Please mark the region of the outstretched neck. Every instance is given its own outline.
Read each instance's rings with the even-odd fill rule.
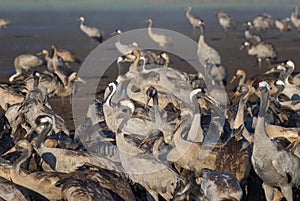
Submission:
[[[190,18],[191,17],[190,12],[190,10],[187,10],[186,13],[187,18]]]
[[[268,91],[265,89],[264,88],[261,92],[260,110],[259,111],[257,122],[255,129],[254,142],[256,144],[261,144],[261,143],[265,144],[265,143],[270,141],[270,140],[266,132],[265,125],[265,115],[268,108],[268,103],[269,91]]]
[[[138,54],[135,55],[135,60],[134,61],[130,67],[129,69],[130,71],[134,68],[138,67],[139,66],[139,62],[141,58],[142,57]]]
[[[152,25],[152,21],[149,21],[148,24],[148,31],[151,31]]]
[[[243,74],[240,79],[239,83],[239,87],[240,86],[247,83],[245,83],[246,79],[246,76],[247,75]]]
[[[285,83],[285,84],[289,84],[289,83],[288,79],[294,70],[294,68],[288,68],[286,72],[283,77],[283,79]]]
[[[267,110],[268,109],[268,105],[269,91],[268,91],[265,89],[264,88],[261,92],[260,108],[258,116],[264,118]]]
[[[15,174],[20,175],[20,166],[30,157],[32,152],[29,150],[24,150],[21,155],[14,163],[12,167],[14,173],[17,173]]]
[[[241,97],[239,102],[238,109],[235,120],[234,119],[234,123],[233,127],[234,129],[238,129],[240,126],[244,124],[244,109],[246,100],[243,100],[243,97]]]
[[[113,88],[111,92],[107,98],[105,102],[105,104],[110,105],[108,106],[112,106],[111,103],[112,96],[115,94],[116,90],[116,86],[114,85],[113,84]]]
[[[200,34],[198,44],[199,45],[204,43],[204,27],[202,26],[200,26]]]

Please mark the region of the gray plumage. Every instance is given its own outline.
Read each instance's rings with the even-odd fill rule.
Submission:
[[[186,11],[186,16],[190,23],[193,27],[194,29],[196,28],[200,28],[201,19],[198,18],[193,16],[193,15],[190,14],[190,11],[193,9],[191,8],[193,7],[189,6],[185,9]]]
[[[290,18],[286,18],[282,19],[276,19],[275,22],[275,26],[280,32],[281,33],[285,31],[290,31],[291,29]]]
[[[16,185],[12,182],[1,177],[0,178],[0,200],[13,200],[24,201],[28,200],[26,198]]]
[[[256,16],[252,22],[253,23],[253,27],[258,31],[266,31],[268,29],[272,28],[274,26],[274,22],[270,15],[266,13],[265,13],[261,15]]]
[[[148,25],[148,33],[151,39],[156,43],[158,43],[161,48],[165,49],[167,47],[165,46],[170,46],[174,45],[173,41],[171,37],[164,34],[154,33],[152,30],[152,19],[148,19],[147,21]]]
[[[14,75],[10,76],[9,80],[10,82],[14,81],[14,80],[17,76],[21,75],[23,70],[28,71],[34,67],[37,67],[42,65],[43,63],[44,65],[44,61],[38,57],[32,54],[22,54],[18,56],[14,59],[14,65],[16,72]]]
[[[205,197],[208,201],[225,201],[223,200],[239,201],[242,199],[243,193],[242,189],[239,184],[239,182],[234,175],[231,174],[226,172],[220,172],[213,170],[206,169],[202,169],[201,172],[202,181],[201,182],[201,189]]]
[[[246,29],[244,33],[245,38],[248,42],[249,41],[254,44],[257,43],[261,42],[262,40],[261,36],[257,35],[259,34],[252,33],[250,29],[253,25],[250,21],[248,21],[245,23]]]
[[[209,60],[210,60],[211,63],[216,64],[221,64],[221,59],[220,55],[215,49],[208,45],[205,41],[204,34],[204,30],[205,26],[204,21],[201,21],[200,31],[200,35],[198,43],[198,50],[197,52],[200,64],[204,67],[206,66],[206,61]]]
[[[99,42],[100,43],[102,43],[104,36],[104,32],[99,29],[95,27],[85,25],[84,22],[85,21],[84,17],[80,17],[79,19],[80,23],[80,28],[82,32],[83,32],[89,37]]]
[[[240,49],[242,50],[245,46],[246,47],[249,55],[256,56],[258,61],[259,67],[261,68],[262,59],[265,59],[271,67],[270,59],[274,61],[277,57],[277,53],[274,46],[270,43],[264,42],[260,42],[256,44],[250,44],[248,41],[244,42]]]
[[[219,23],[224,30],[224,31],[228,32],[227,31],[231,29],[233,25],[232,22],[232,21],[229,14],[222,10],[218,10],[215,14],[217,16]]]
[[[292,8],[292,12],[290,17],[291,21],[297,30],[300,31],[300,19],[298,11],[298,6],[293,6]]]
[[[265,115],[268,108],[269,90],[269,85],[264,81],[258,81],[253,84],[255,88],[261,92],[261,100],[259,112],[254,135],[254,140],[253,153],[251,158],[252,164],[256,173],[264,181],[263,186],[265,193],[267,201],[271,201],[273,197],[274,188],[280,188],[283,194],[287,201],[293,201],[293,194],[292,187],[299,185],[300,179],[299,167],[300,165],[300,159],[289,152],[284,150],[278,150],[276,143],[272,142],[266,132],[265,123]]]

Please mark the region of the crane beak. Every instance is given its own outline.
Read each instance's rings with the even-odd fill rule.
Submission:
[[[263,74],[267,74],[272,73],[276,71],[275,68],[272,68],[270,69]]]
[[[25,140],[37,127],[36,123],[26,134],[24,137]]]
[[[9,150],[3,154],[2,153],[2,157],[4,157],[11,153],[16,152],[17,151],[15,146],[13,147]]]
[[[240,94],[237,90],[233,95],[232,97],[232,101],[233,100],[241,95]]]
[[[242,99],[243,101],[249,98],[253,93],[253,92],[248,91],[244,97]]]
[[[35,54],[37,55],[40,56],[38,55],[43,55],[43,52],[41,51]]]
[[[86,84],[86,80],[85,82],[82,78],[81,79],[78,75],[76,79],[77,82],[82,82],[80,83]]]
[[[207,96],[204,96],[205,101],[206,100],[211,104],[215,105],[216,107],[220,107],[220,106],[217,100],[213,97],[209,95],[205,95]]]
[[[150,135],[149,133],[146,138],[139,144],[139,148],[143,146],[145,144],[146,144],[153,139],[156,139],[160,137],[164,137],[163,136],[162,132],[159,131],[153,132],[150,131]]]
[[[146,99],[145,110],[147,108],[149,103],[151,99],[151,97],[147,96]]]
[[[234,82],[237,78],[237,76],[235,74],[231,80],[230,79],[230,84]]]
[[[240,47],[240,51],[242,51],[243,50],[245,46],[243,45]]]

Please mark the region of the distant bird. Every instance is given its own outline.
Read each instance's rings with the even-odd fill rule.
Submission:
[[[55,44],[51,45],[54,46],[55,46],[57,50],[57,55],[62,58],[65,62],[75,62],[79,64],[81,63],[81,61],[73,52],[68,50],[62,49],[57,48]]]
[[[221,83],[221,82],[225,83],[226,81],[227,73],[225,68],[221,63],[221,57],[219,53],[214,48],[210,46],[205,42],[205,38],[204,34],[205,24],[203,20],[201,20],[200,25],[200,34],[198,44],[198,48],[197,53],[200,64],[201,64],[203,68],[204,66],[205,72],[208,76],[210,76],[213,85],[215,85],[215,82]]]
[[[186,11],[186,16],[189,21],[193,27],[194,31],[196,28],[200,28],[200,19],[195,17],[190,14],[190,11],[193,9],[191,8],[193,7],[189,6],[185,9]]]
[[[22,54],[18,56],[14,59],[14,65],[16,72],[14,75],[10,76],[9,80],[10,82],[14,81],[14,79],[20,75],[21,75],[23,70],[28,71],[32,68],[34,67],[38,67],[44,64],[45,63],[44,60],[43,60],[36,56],[32,54]]]
[[[271,67],[270,59],[275,60],[277,57],[277,53],[274,46],[270,43],[265,42],[261,42],[256,44],[250,44],[248,41],[244,42],[240,49],[241,50],[245,47],[246,47],[249,55],[256,56],[258,61],[259,67],[260,69],[261,67],[262,59],[265,59]]]
[[[7,19],[1,18],[0,19],[0,29],[3,28],[4,28],[11,23],[11,21]]]
[[[52,55],[52,60],[53,70],[55,74],[59,77],[66,87],[68,84],[68,78],[74,73],[76,73],[77,81],[80,81],[84,83],[86,82],[81,79],[82,78],[77,77],[77,73],[67,64],[64,61],[58,54],[58,50],[56,46],[54,44],[51,46],[53,54]]]
[[[266,31],[268,29],[273,28],[274,24],[274,22],[270,15],[266,13],[265,13],[261,15],[259,15],[254,19],[252,23],[254,28],[258,31]]]
[[[104,32],[101,30],[95,27],[85,25],[84,22],[85,21],[84,17],[81,16],[78,20],[81,22],[80,25],[80,29],[89,37],[99,42],[100,43],[102,43],[104,36]]]
[[[117,50],[122,54],[120,55],[126,55],[126,57],[131,60],[134,60],[134,56],[130,55],[127,55],[129,53],[133,51],[133,50],[138,48],[138,44],[135,42],[130,43],[132,44],[122,44],[120,40],[120,34],[123,32],[119,29],[115,30],[111,35],[117,35],[117,39],[115,43],[115,46]]]
[[[298,11],[298,6],[293,6],[292,8],[292,12],[290,17],[291,21],[299,32],[300,30],[300,19]]]
[[[253,84],[255,89],[261,92],[260,98],[261,100],[258,117],[255,129],[253,151],[251,159],[252,164],[254,169],[256,173],[263,181],[263,187],[265,192],[266,200],[271,201],[273,198],[274,189],[279,188],[283,194],[287,201],[293,201],[293,193],[292,186],[298,186],[300,182],[300,172],[298,171],[300,166],[300,159],[288,151],[284,150],[279,150],[275,142],[271,141],[270,137],[266,131],[265,122],[265,118],[268,107],[269,91],[269,86],[267,82],[259,80]]]
[[[237,180],[235,176],[229,173],[225,172],[219,172],[214,170],[206,169],[202,169],[201,171],[201,175],[200,177],[202,178],[201,185],[201,189],[205,197],[208,201],[238,201],[242,200],[243,192],[238,180]]]
[[[281,34],[285,31],[290,31],[291,29],[290,18],[287,18],[283,19],[276,19],[275,22],[275,26],[278,30],[279,28],[279,30]]]
[[[209,59],[211,63],[217,64],[221,64],[221,59],[220,55],[215,49],[210,46],[205,42],[205,38],[204,34],[205,24],[203,20],[201,20],[200,27],[200,34],[198,44],[198,50],[197,52],[200,64],[204,67],[206,66],[207,59],[208,61]]]
[[[162,34],[154,33],[152,30],[152,19],[148,19],[147,21],[148,25],[148,33],[151,39],[156,43],[158,43],[161,48],[165,49],[167,47],[165,46],[170,46],[174,45],[172,38],[164,34]]]
[[[229,14],[228,15],[225,11],[221,10],[218,10],[215,14],[217,17],[219,21],[219,23],[226,33],[227,35],[228,31],[229,30],[232,28],[232,21]]]
[[[246,29],[244,33],[245,38],[248,42],[249,41],[254,44],[257,43],[261,42],[262,40],[261,36],[260,36],[257,34],[251,32],[250,29],[253,26],[251,22],[249,21],[248,21],[245,23]]]

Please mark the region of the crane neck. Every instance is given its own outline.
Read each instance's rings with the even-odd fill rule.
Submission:
[[[261,99],[260,103],[260,107],[258,117],[256,123],[254,135],[254,148],[253,146],[254,152],[259,147],[264,149],[268,147],[268,149],[271,148],[272,144],[271,146],[272,143],[266,131],[265,122],[265,116],[268,106],[269,91],[265,89],[264,88],[261,92],[261,94],[260,99]],[[268,145],[269,143],[269,147]]]
[[[110,105],[108,106],[112,107],[111,101],[112,97],[116,92],[116,86],[117,85],[113,84],[112,91],[111,92],[105,101],[105,104]]]
[[[239,82],[239,86],[246,84],[245,82],[246,80],[246,74],[243,74],[240,79]]]
[[[278,98],[280,94],[281,94],[284,89],[284,86],[283,85],[279,85],[277,86],[277,90],[274,94],[273,97],[274,97],[277,102],[278,100]]]
[[[288,79],[294,70],[294,69],[295,68],[291,67],[287,69],[286,72],[287,73],[284,73],[282,77],[284,77],[282,79],[286,84],[289,83]]]
[[[201,125],[201,108],[199,105],[196,95],[199,91],[203,91],[199,89],[196,89],[191,92],[192,95],[191,100],[193,104],[195,107],[193,114],[193,119],[187,136],[187,140],[189,141],[193,141],[202,142],[204,138],[203,135],[203,131]]]
[[[139,62],[141,58],[141,56],[142,55],[138,54],[133,55],[135,56],[134,62],[132,63],[129,69],[130,71],[139,66]],[[145,65],[145,62],[144,63]]]
[[[234,122],[233,127],[234,129],[238,129],[240,126],[241,125],[245,124],[244,123],[244,110],[245,104],[247,100],[248,99],[244,100],[243,101],[244,96],[241,96],[240,100],[239,101],[238,109]]]
[[[13,172],[17,174],[18,175],[20,175],[20,166],[31,156],[32,152],[32,148],[30,147],[26,148],[28,149],[22,150],[21,156],[13,163],[12,169],[13,167]],[[29,143],[31,147],[31,145],[29,142],[28,145]]]
[[[152,21],[149,21],[148,24],[148,33],[150,36],[153,35],[152,30]]]
[[[45,123],[38,125],[38,126],[42,125],[43,127],[42,131],[41,131],[33,144],[37,149],[41,148],[42,145],[47,135],[52,129],[52,123],[48,122],[45,122]]]
[[[269,91],[267,89],[263,89],[261,90],[260,103],[260,107],[258,116],[262,118],[264,118],[267,110],[268,108],[268,107]]]
[[[34,80],[33,89],[37,88],[39,84],[39,76],[34,75]]]
[[[183,139],[182,136],[184,134],[187,132],[186,128],[187,128],[192,120],[192,116],[190,115],[188,115],[188,117],[182,121],[180,125],[176,131],[173,137],[173,138],[175,145],[176,148],[180,154],[183,154],[187,149],[189,147],[194,143],[190,142],[189,142]]]
[[[151,29],[152,27],[152,21],[149,21],[148,24],[148,29]]]
[[[199,38],[198,45],[205,43],[204,38],[204,27],[202,26],[200,26],[200,34]]]
[[[191,19],[189,18],[191,18],[190,11],[192,11],[188,9],[187,11],[186,9],[186,14],[187,18]]]

